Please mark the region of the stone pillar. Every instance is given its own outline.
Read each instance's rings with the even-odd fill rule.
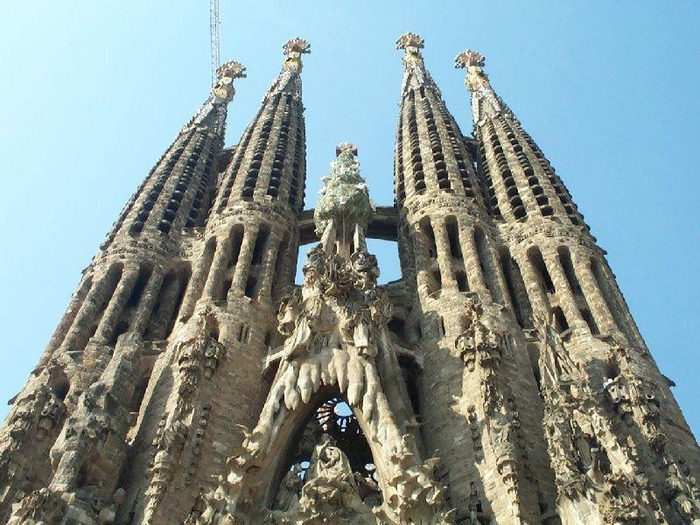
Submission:
[[[39,362],[37,367],[41,367],[47,363],[53,353],[60,345],[67,335],[73,324],[85,300],[93,285],[92,279],[88,278],[83,280],[79,288],[75,293],[61,321],[56,329]]]
[[[219,295],[223,285],[223,277],[226,270],[231,253],[232,241],[230,234],[227,230],[226,237],[218,243],[209,274],[204,290],[204,296],[210,298],[219,299]]]
[[[616,324],[606,302],[602,292],[598,287],[590,267],[590,257],[586,255],[579,250],[572,250],[571,255],[574,269],[584,294],[591,309],[592,313],[601,333],[606,334],[621,330]]]
[[[556,291],[560,306],[571,328],[584,328],[589,329],[587,323],[583,320],[573,292],[563,269],[556,251],[548,250],[543,250],[542,255]]]
[[[196,302],[202,293],[208,277],[213,260],[216,243],[215,236],[208,240],[202,253],[194,269],[190,284],[183,300],[182,311],[180,317],[183,321],[187,319],[192,315]],[[214,247],[210,247],[211,241],[214,241]]]
[[[153,308],[157,300],[164,278],[164,274],[161,269],[155,268],[152,273],[140,300],[133,318],[133,322],[130,331],[137,334],[142,335],[147,326],[153,312]]]
[[[271,295],[272,286],[275,274],[275,268],[281,243],[280,238],[273,238],[272,233],[268,239],[265,256],[262,265],[262,270],[260,273],[260,282],[258,288],[258,298],[269,298]],[[279,256],[283,256],[285,254],[279,254]]]
[[[151,335],[154,340],[158,340],[165,339],[168,334],[168,328],[172,320],[172,316],[175,315],[175,309],[177,305],[177,298],[181,284],[182,276],[175,276],[167,286],[167,288],[163,288],[160,293],[160,305],[155,317],[151,321],[150,325],[152,326]]]
[[[252,225],[245,228],[244,235],[241,245],[238,262],[235,269],[232,286],[229,295],[229,300],[233,297],[243,295],[248,277],[252,260],[255,245],[259,230],[259,225]]]
[[[107,298],[112,292],[109,282],[111,277],[110,272],[106,272],[101,278],[96,278],[94,283],[87,295],[61,347],[67,351],[74,351],[81,350],[86,341],[88,336],[87,332],[92,325],[100,307]]]
[[[470,290],[477,292],[484,300],[490,297],[481,269],[478,253],[474,240],[473,233],[473,227],[459,224],[459,238],[462,250],[464,265],[468,280]]]
[[[438,264],[441,272],[442,289],[457,289],[457,285],[454,277],[451,252],[449,246],[449,242],[446,231],[445,221],[442,219],[438,219],[431,222],[433,229],[433,233],[435,237]]]
[[[127,264],[124,268],[121,277],[109,303],[105,310],[95,335],[97,341],[111,342],[118,324],[130,295],[137,280],[139,272],[139,264]]]
[[[522,252],[520,255],[515,257],[520,268],[522,276],[532,309],[534,314],[545,320],[549,319],[551,307],[547,296],[526,253]]]

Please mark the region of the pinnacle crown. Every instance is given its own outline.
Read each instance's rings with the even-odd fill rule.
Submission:
[[[295,71],[300,72],[302,68],[301,54],[309,54],[311,51],[311,47],[309,43],[303,39],[295,37],[285,43],[283,47],[283,51],[285,55],[284,70],[289,71]]]
[[[336,155],[337,157],[346,151],[350,151],[353,156],[357,156],[358,152],[357,145],[347,141],[341,143],[336,146]]]
[[[230,61],[223,64],[216,69],[217,79],[228,78],[235,79],[238,78],[247,78],[246,68],[241,63],[234,61]]]
[[[297,59],[301,54],[309,54],[311,51],[311,47],[309,43],[303,39],[298,37],[294,37],[285,43],[283,47],[284,54],[288,57],[294,58],[296,54]]]
[[[482,67],[485,65],[485,57],[479,52],[468,49],[456,55],[455,62],[455,68]]]
[[[407,32],[399,37],[396,41],[396,49],[403,49],[409,52],[418,53],[420,49],[424,48],[424,39],[419,35],[411,32]]]

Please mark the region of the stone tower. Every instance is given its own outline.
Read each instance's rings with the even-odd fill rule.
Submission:
[[[456,56],[472,100],[473,137],[463,135],[424,64],[422,37],[408,32],[396,41],[405,54],[394,158],[395,204],[382,207],[370,203],[355,144],[340,143],[315,210],[304,210],[305,130],[301,84],[302,58],[310,44],[296,37],[284,45],[284,64],[235,148],[224,148],[226,108],[245,69],[234,61],[221,66],[211,95],[145,178],[84,274],[64,316],[0,431],[0,520],[13,524],[182,523],[464,523],[545,524],[700,523],[700,451],[669,389],[671,383],[658,370],[634,322],[604,256],[561,180],[519,121],[491,87],[481,54],[468,50]],[[367,250],[367,237],[398,241],[402,279],[381,286],[376,258]],[[315,243],[304,264],[301,286],[294,283],[299,245]]]

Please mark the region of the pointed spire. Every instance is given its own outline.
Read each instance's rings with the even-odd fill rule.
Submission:
[[[425,87],[432,89],[440,96],[440,92],[427,70],[426,70],[422,54],[420,50],[424,48],[424,40],[421,36],[411,32],[407,32],[401,36],[396,41],[396,48],[405,50],[405,54],[403,58],[405,69],[402,85],[402,96],[405,96],[409,90]]]
[[[308,42],[298,37],[294,37],[285,43],[283,47],[285,58],[280,75],[275,79],[263,98],[263,102],[267,101],[269,98],[282,92],[291,92],[296,100],[301,100],[301,87],[300,74],[303,68],[301,57],[302,55],[311,53],[311,47]]]
[[[213,87],[210,96],[190,122],[183,127],[182,132],[186,132],[193,127],[201,126],[206,127],[223,138],[223,133],[225,125],[225,107],[233,98],[235,94],[233,82],[236,78],[246,78],[246,68],[238,62],[234,61],[230,61],[221,65],[217,70],[217,81]]]
[[[583,221],[567,190],[535,142],[525,131],[515,115],[495,92],[483,68],[485,63],[484,55],[472,50],[467,50],[458,54],[455,60],[455,67],[466,69],[465,85],[471,94],[472,118],[474,125],[474,135],[479,145],[483,179],[488,190],[492,214],[503,217],[508,221],[521,221],[532,216],[567,218],[573,225],[581,225]]]
[[[264,94],[260,110],[246,129],[224,174],[216,199],[215,208],[218,213],[224,213],[231,201],[248,200],[268,201],[272,199],[287,203],[295,210],[303,206],[305,171],[305,129],[303,113],[301,72],[302,68],[301,55],[310,53],[310,43],[296,36],[282,46],[284,54],[282,70]]]
[[[513,118],[512,112],[495,93],[486,74],[483,69],[485,62],[484,56],[479,52],[468,49],[456,55],[455,62],[455,68],[462,69],[466,69],[465,85],[472,94],[474,98],[474,117],[478,122],[482,116],[482,110],[496,114],[506,111]],[[478,100],[483,100],[485,104],[478,104]]]

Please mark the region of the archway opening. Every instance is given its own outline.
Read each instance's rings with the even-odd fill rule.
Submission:
[[[379,487],[377,471],[369,444],[352,409],[344,398],[338,395],[331,395],[317,405],[292,441],[279,488],[273,502],[273,510],[289,510],[290,500],[301,496],[304,484],[308,481],[313,465],[314,449],[328,436],[333,446],[341,450],[348,460],[360,496],[364,503],[370,507],[381,505],[382,499]]]

